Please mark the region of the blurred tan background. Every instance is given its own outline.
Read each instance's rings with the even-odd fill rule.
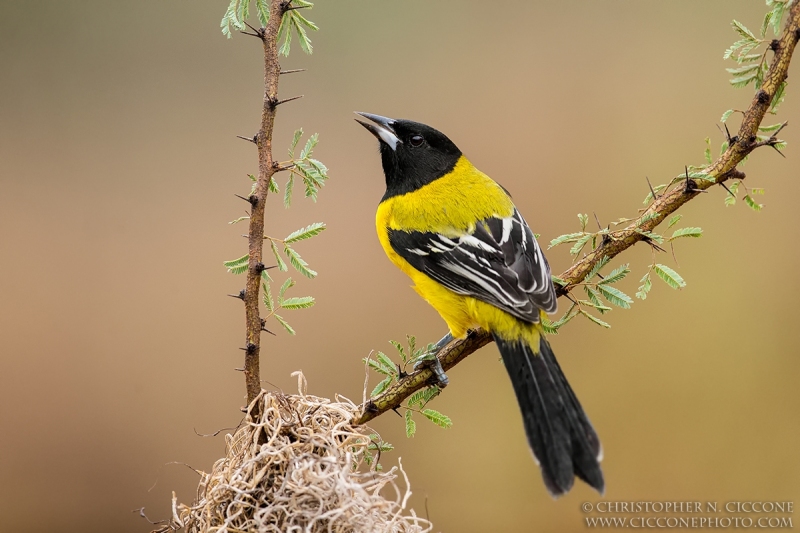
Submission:
[[[0,510],[2,531],[148,531],[150,526],[130,510],[144,506],[151,519],[167,517],[172,489],[182,501],[192,500],[198,478],[176,460],[205,470],[223,453],[224,439],[195,436],[238,424],[244,389],[240,372],[244,309],[225,294],[239,291],[244,281],[226,273],[221,262],[244,254],[243,225],[228,226],[246,207],[233,193],[245,194],[256,162],[253,146],[234,137],[255,132],[263,90],[259,43],[243,35],[227,40],[218,32],[225,1],[154,0],[0,3],[0,243]],[[310,58],[296,48],[283,66],[310,70],[281,80],[281,96],[306,95],[279,110],[275,140],[281,154],[296,126],[321,135],[317,155],[330,167],[331,180],[316,205],[299,197],[290,212],[270,198],[267,231],[279,237],[312,221],[325,221],[330,230],[297,248],[321,276],[299,282],[294,295],[313,294],[318,304],[310,310],[285,313],[299,335],[265,336],[262,367],[267,386],[296,391],[292,370],[303,369],[313,394],[360,399],[364,374],[361,358],[410,332],[428,343],[444,334],[443,323],[384,257],[374,233],[373,215],[384,188],[375,140],[352,120],[354,109],[423,121],[446,132],[477,166],[505,185],[543,242],[577,228],[576,212],[595,213],[604,222],[635,213],[647,191],[645,176],[660,184],[690,164],[702,164],[705,136],[718,148],[722,138],[715,125],[725,108],[748,106],[752,92],[729,87],[721,54],[736,38],[728,23],[734,17],[757,30],[765,9],[763,1],[398,2],[323,0],[307,15],[320,25]],[[741,204],[725,209],[721,188],[686,206],[682,224],[704,227],[704,238],[677,243],[679,269],[689,286],[675,292],[656,279],[650,299],[607,315],[611,331],[578,319],[551,342],[604,443],[608,500],[765,500],[800,501],[800,426],[797,215],[800,192],[797,126],[789,126],[787,160],[763,148],[745,166],[747,184],[768,189],[760,215]],[[420,421],[417,437],[407,441],[400,418],[388,413],[373,424],[397,450],[383,460],[388,468],[401,456],[412,482],[414,508],[446,532],[583,531],[582,502],[600,499],[581,482],[559,502],[549,498],[527,449],[513,393],[492,345],[450,372],[451,385],[433,406],[454,418],[448,432]],[[634,271],[619,287],[633,295],[651,255],[641,244],[621,257]],[[795,119],[800,111],[800,87],[790,86],[780,119]],[[556,274],[570,264],[566,247],[547,253]]]

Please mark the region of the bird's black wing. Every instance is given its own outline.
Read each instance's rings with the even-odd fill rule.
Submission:
[[[539,323],[539,309],[552,314],[556,309],[556,294],[550,275],[550,268],[528,225],[516,209],[511,216],[504,218],[491,217],[478,222],[473,231],[454,237],[431,232],[388,230],[389,241],[394,251],[414,267],[458,294],[471,296],[497,307],[526,322]]]

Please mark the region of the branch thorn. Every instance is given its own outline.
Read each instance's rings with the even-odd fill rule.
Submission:
[[[649,177],[646,176],[646,180],[648,184],[650,190],[653,197],[653,201],[655,201],[657,199],[657,195],[650,181],[649,182]]]
[[[696,182],[690,179],[688,171],[688,166],[685,166],[686,183],[685,186],[684,193],[688,194],[697,193],[707,193],[708,191],[701,189],[697,186]]]
[[[271,99],[270,101],[270,105],[274,108],[282,104],[295,100],[302,98],[305,95],[300,95],[292,97],[281,100],[277,100]]]
[[[253,135],[252,137],[248,137],[237,135],[236,137],[240,139],[244,140],[257,144],[257,135]]]
[[[307,69],[299,68],[301,69],[297,69],[281,70],[280,73],[281,75],[294,73],[307,71],[305,70]]]
[[[603,229],[598,217],[597,218],[596,212],[593,211],[593,215],[595,220],[597,224],[599,229],[601,230]]]
[[[254,27],[246,21],[243,21],[246,26],[258,37],[262,39],[264,38],[265,34],[265,28],[260,28],[258,29]],[[252,35],[253,34],[247,33],[248,35]],[[241,33],[245,33],[247,32],[243,32]]]
[[[719,182],[719,186],[720,184],[731,196],[735,198],[735,196],[730,189],[726,186],[724,182]]]
[[[243,289],[237,294],[228,294],[228,296],[239,299],[244,300],[245,298],[245,290]]]

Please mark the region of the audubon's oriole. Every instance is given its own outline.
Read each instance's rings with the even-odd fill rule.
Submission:
[[[515,390],[530,447],[540,467],[546,487],[554,497],[566,493],[572,487],[575,474],[601,493],[605,486],[599,463],[602,455],[599,439],[559,366],[541,328],[541,318],[556,311],[556,295],[547,261],[531,230],[514,205],[507,191],[472,165],[448,137],[429,126],[411,121],[359,113],[371,122],[358,121],[378,138],[387,188],[377,210],[376,223],[379,240],[390,260],[413,280],[415,290],[440,313],[451,331],[436,345],[440,349],[454,338],[463,338],[471,329],[482,328],[493,335]],[[447,379],[437,358],[437,375],[444,386]]]

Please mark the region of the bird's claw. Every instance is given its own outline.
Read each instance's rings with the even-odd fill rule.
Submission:
[[[449,379],[444,371],[444,370],[438,357],[434,356],[434,357],[422,360],[415,363],[414,368],[415,371],[425,368],[430,368],[433,374],[436,384],[440,388],[445,388],[449,383]]]

